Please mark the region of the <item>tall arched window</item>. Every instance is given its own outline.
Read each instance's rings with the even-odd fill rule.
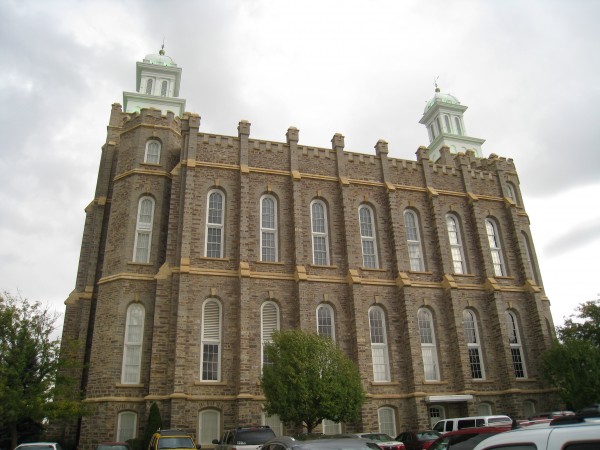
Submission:
[[[202,449],[205,446],[211,446],[214,439],[219,439],[221,434],[220,426],[221,420],[220,415],[220,411],[215,409],[206,409],[199,412],[198,441],[197,443],[202,445]]]
[[[327,211],[325,203],[319,200],[314,200],[311,204],[311,224],[313,248],[313,264],[320,265],[329,265],[329,251],[327,215]]]
[[[444,115],[444,117],[447,133],[451,134],[452,132],[451,123],[449,117],[446,115]]]
[[[467,345],[469,360],[471,375],[472,379],[485,379],[485,374],[484,367],[481,356],[481,348],[477,323],[475,315],[472,310],[466,309],[463,312],[463,323]]]
[[[374,216],[372,208],[366,205],[359,206],[359,217],[361,241],[363,260],[363,266],[367,268],[378,268],[378,261],[377,248],[376,233],[374,223]]]
[[[509,343],[514,372],[516,378],[525,378],[527,377],[525,364],[523,355],[518,322],[516,315],[511,311],[506,311],[507,328]]]
[[[153,223],[154,206],[155,204],[154,199],[150,197],[142,197],[138,204],[138,210],[136,228],[136,233],[134,245],[133,260],[134,262],[149,263]]]
[[[277,203],[275,198],[270,195],[266,195],[261,198],[260,205],[260,226],[261,234],[260,239],[261,257],[261,261],[276,262],[278,253],[277,244],[278,240],[277,213]]]
[[[496,276],[506,276],[506,268],[504,262],[499,234],[497,225],[495,221],[489,218],[484,221],[485,222],[488,240],[494,268],[494,272]]]
[[[341,423],[332,421],[333,420],[325,419],[322,422],[322,426],[323,434],[326,435],[331,435],[340,434],[341,432]]]
[[[478,415],[483,416],[492,415],[492,405],[486,402],[483,402],[478,404]]]
[[[202,339],[201,346],[202,351],[201,360],[201,381],[219,381],[221,373],[221,348],[222,318],[221,305],[219,301],[215,299],[208,299],[203,303],[202,314],[202,328],[201,335]]]
[[[222,192],[218,190],[211,190],[208,195],[208,202],[206,228],[206,257],[219,258],[223,258],[224,250],[224,218],[225,198]]]
[[[526,277],[533,280],[537,284],[539,284],[539,280],[533,262],[533,256],[531,250],[530,242],[528,237],[525,232],[521,232],[521,236],[524,253],[524,261],[526,268],[529,272]]]
[[[432,316],[429,310],[425,308],[420,308],[417,315],[420,335],[421,347],[424,370],[425,381],[438,381],[440,378],[438,362],[435,336]]]
[[[390,381],[389,358],[387,344],[387,336],[384,311],[380,307],[374,306],[369,309],[369,319],[370,331],[371,347],[374,381],[379,382]]]
[[[534,402],[530,400],[525,400],[523,403],[523,417],[529,418],[535,416],[536,412],[536,408]]]
[[[506,188],[507,192],[506,193],[509,199],[510,198],[515,204],[519,203],[517,201],[516,192],[514,186],[509,182],[506,183]]]
[[[279,330],[280,325],[279,318],[279,307],[275,302],[267,301],[263,303],[261,310],[261,346],[262,358],[261,356],[262,365],[268,364],[269,362],[266,357],[264,349],[265,345],[272,342],[272,336],[275,331]]]
[[[161,84],[161,96],[166,96],[167,94],[168,82],[165,80],[163,80]]]
[[[153,79],[149,79],[147,80],[146,89],[146,94],[151,95],[152,95],[153,85]]]
[[[378,409],[378,416],[379,432],[386,434],[390,436],[396,436],[396,425],[395,412],[393,408],[389,407],[382,407]]]
[[[455,121],[457,133],[458,135],[462,136],[463,134],[460,118],[459,117],[455,117]]]
[[[330,305],[324,304],[320,304],[317,309],[317,331],[318,335],[328,337],[335,341],[334,314],[333,309]]]
[[[407,243],[409,256],[410,268],[413,271],[424,271],[425,269],[423,254],[420,235],[418,218],[415,212],[410,210],[405,210],[404,215],[405,228],[407,239]]]
[[[454,272],[455,274],[464,274],[466,271],[466,266],[459,222],[457,217],[452,214],[446,214],[446,221],[449,239]]]
[[[146,142],[146,149],[144,158],[144,162],[146,163],[159,164],[160,160],[160,155],[161,145],[158,140],[153,139]]]
[[[122,374],[121,378],[122,384],[139,384],[140,380],[142,349],[144,328],[145,310],[142,304],[138,303],[133,303],[127,308],[122,369]]]
[[[263,425],[269,426],[272,429],[276,436],[283,436],[283,424],[279,416],[275,414],[271,416],[267,416],[263,411],[263,422],[262,420]]]
[[[117,422],[117,441],[122,442],[126,442],[127,440],[136,438],[137,434],[137,413],[130,411],[123,411],[118,414]]]

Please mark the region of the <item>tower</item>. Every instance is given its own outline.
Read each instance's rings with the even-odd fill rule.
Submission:
[[[464,153],[468,150],[473,150],[478,158],[483,157],[481,146],[486,140],[468,136],[466,130],[463,119],[463,114],[467,108],[454,96],[450,94],[442,93],[436,83],[435,94],[426,104],[423,116],[419,122],[427,127],[430,143],[428,149],[428,156],[433,161],[437,161],[440,156],[440,147],[445,146],[450,147],[450,152],[455,154],[460,152]]]
[[[178,98],[182,71],[171,57],[165,55],[164,44],[158,54],[147,54],[142,62],[136,62],[136,92],[123,92],[123,108],[126,113],[138,112],[143,108],[153,108],[160,109],[164,115],[168,111],[172,111],[177,116],[182,116],[185,109],[185,99]]]

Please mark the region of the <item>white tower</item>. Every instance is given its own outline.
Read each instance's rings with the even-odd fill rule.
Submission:
[[[463,114],[467,107],[460,104],[460,102],[454,95],[441,93],[439,88],[436,83],[435,95],[427,103],[423,115],[419,123],[424,124],[427,128],[430,142],[428,155],[431,161],[436,161],[440,156],[440,148],[447,145],[452,153],[465,152],[468,150],[473,150],[478,158],[483,157],[481,147],[485,140],[468,136],[466,130],[463,120]]]
[[[149,54],[140,62],[136,63],[136,92],[123,92],[123,103],[124,111],[129,113],[138,112],[143,108],[153,108],[160,109],[164,113],[171,111],[177,116],[182,116],[185,109],[185,99],[178,98],[182,71],[170,57],[165,55],[164,44],[158,54]]]

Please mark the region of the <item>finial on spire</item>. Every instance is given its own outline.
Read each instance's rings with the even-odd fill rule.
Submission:
[[[439,78],[439,76],[436,76],[434,79],[435,92],[440,92],[440,90],[438,86],[437,81]]]
[[[163,36],[163,42],[161,47],[161,51],[160,49],[159,53],[161,56],[165,54],[164,47],[164,43],[165,39]]]

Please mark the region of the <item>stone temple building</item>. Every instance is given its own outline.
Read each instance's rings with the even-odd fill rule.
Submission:
[[[90,450],[100,441],[142,438],[151,403],[158,403],[164,426],[188,430],[205,449],[224,429],[249,424],[270,424],[279,435],[294,431],[276,417],[264,417],[260,378],[264,345],[276,330],[299,328],[329,336],[357,363],[367,396],[359,423],[323,423],[323,432],[380,430],[394,436],[405,429],[426,428],[439,418],[503,413],[517,419],[556,406],[553,391],[540,380],[540,356],[553,339],[553,324],[514,164],[510,158],[482,154],[483,139],[469,137],[463,116],[466,109],[454,96],[435,91],[420,120],[429,133],[429,147],[419,147],[413,160],[390,158],[385,140],[376,141],[373,153],[354,153],[344,150],[344,136],[336,133],[325,147],[301,143],[298,129],[290,127],[279,142],[252,139],[250,122],[241,120],[232,136],[204,133],[199,115],[185,112],[185,100],[179,98],[181,68],[162,50],[137,63],[136,92],[123,92],[123,105],[113,103],[102,153],[95,194],[87,209],[75,290],[67,298],[63,341],[78,340],[79,347],[73,354],[84,368],[75,372],[91,414],[63,430],[67,439],[78,442],[79,450]]]

